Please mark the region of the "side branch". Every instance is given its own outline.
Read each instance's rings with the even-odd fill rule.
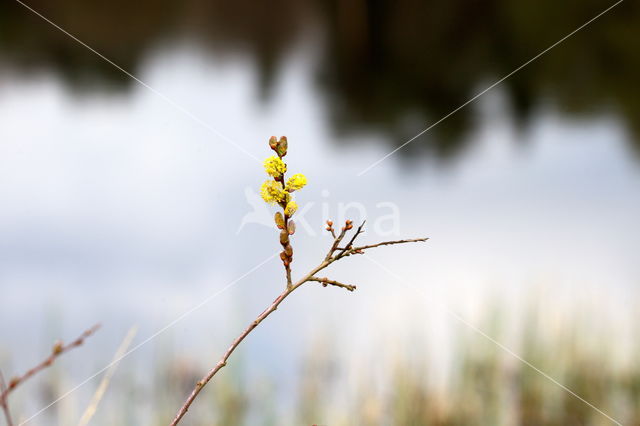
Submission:
[[[341,230],[340,234],[336,237],[335,238],[333,243],[330,249],[325,258],[325,262],[326,261],[332,258],[334,252],[337,250],[340,243],[346,234],[347,230],[347,226],[344,226]],[[330,226],[330,232],[334,235],[333,227],[332,229]]]
[[[345,251],[344,256],[348,256],[352,254],[362,254],[365,250],[389,245],[393,245],[409,243],[422,242],[426,242],[430,238],[418,238],[416,239],[409,239],[389,241],[382,242],[374,244],[356,247],[348,248],[339,248],[337,249]]]
[[[325,277],[323,278],[316,277],[312,277],[307,281],[313,281],[321,283],[324,288],[328,285],[332,285],[338,287],[340,287],[352,292],[358,288],[354,285],[350,285],[346,284],[333,280],[331,280]]]
[[[339,258],[345,255],[346,251],[352,248],[353,244],[359,235],[364,232],[363,229],[364,226],[366,221],[363,221],[362,223],[357,229],[348,243],[336,257]]]
[[[6,401],[7,396],[17,387],[32,376],[52,365],[58,357],[72,349],[83,344],[86,339],[91,336],[101,327],[97,324],[85,331],[77,338],[65,346],[62,342],[56,342],[53,347],[50,355],[40,363],[26,372],[21,376],[11,378],[5,389],[0,395],[0,401],[4,400]]]

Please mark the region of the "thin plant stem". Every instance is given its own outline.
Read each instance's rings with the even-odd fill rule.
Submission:
[[[137,326],[133,326],[128,332],[115,353],[111,366],[101,381],[89,404],[85,410],[78,423],[78,426],[86,426],[95,414],[99,405],[107,390],[114,374],[120,362],[134,338],[137,332]]]
[[[77,338],[71,342],[65,345],[60,342],[54,344],[51,354],[44,360],[23,374],[23,375],[11,378],[0,395],[0,400],[5,398],[20,385],[33,376],[43,370],[51,366],[59,356],[83,344],[86,339],[91,336],[101,327],[98,324],[85,331]]]
[[[63,354],[83,344],[86,339],[91,336],[101,327],[98,324],[85,331],[77,338],[66,345],[61,342],[54,343],[51,353],[48,357],[34,367],[30,369],[20,376],[12,377],[7,384],[0,370],[0,405],[4,413],[7,426],[13,426],[12,418],[10,413],[8,400],[9,396],[17,387],[36,374],[49,367]]]

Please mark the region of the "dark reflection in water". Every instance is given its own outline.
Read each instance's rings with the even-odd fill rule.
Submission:
[[[321,93],[325,96],[334,131],[342,137],[361,130],[373,130],[386,135],[389,143],[395,146],[469,99],[486,86],[511,71],[612,4],[597,0],[542,1],[460,0],[450,1],[280,0],[260,2],[246,0],[128,1],[92,1],[69,0],[54,2],[32,0],[27,3],[135,75],[147,50],[180,37],[193,37],[217,55],[240,52],[252,58],[259,75],[262,100],[269,99],[270,89],[287,54],[302,37],[317,38],[319,48],[315,76]],[[640,69],[640,4],[631,1],[625,2],[503,84],[516,118],[523,126],[541,102],[550,103],[569,116],[587,117],[605,113],[615,113],[627,124],[635,152],[640,152],[640,100],[636,84]],[[2,63],[26,72],[45,68],[59,74],[74,91],[84,92],[99,89],[127,91],[134,82],[13,1],[0,2],[0,57]],[[428,141],[437,157],[446,159],[461,151],[474,116],[468,110],[462,110],[434,130]],[[416,148],[427,138],[415,142]]]

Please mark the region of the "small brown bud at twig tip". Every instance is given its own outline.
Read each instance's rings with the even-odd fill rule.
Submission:
[[[277,140],[276,136],[271,136],[269,140],[269,145],[271,149],[276,150],[277,144]]]

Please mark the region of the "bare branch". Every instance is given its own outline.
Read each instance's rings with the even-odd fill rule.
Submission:
[[[356,239],[360,234],[364,232],[363,228],[366,222],[366,220],[362,222],[362,223],[357,229],[351,239],[345,247],[337,256],[339,258],[343,256],[344,256],[345,252],[351,248]]]
[[[345,256],[348,256],[352,254],[360,254],[368,249],[391,245],[420,242],[426,242],[430,238],[418,238],[416,239],[411,239],[388,241],[382,242],[374,244],[356,247],[352,247],[351,249],[343,248],[337,248],[340,250],[346,250]]]
[[[214,376],[218,371],[226,365],[228,359],[241,342],[266,318],[277,309],[281,302],[294,291],[306,282],[316,273],[327,267],[332,261],[325,260],[296,283],[290,288],[286,288],[284,292],[282,293],[236,338],[219,361],[201,380],[197,382],[191,393],[170,424],[170,426],[174,426],[178,424],[184,416],[195,399],[204,387]]]
[[[4,377],[0,370],[0,405],[4,413],[5,418],[7,426],[13,426],[12,420],[7,399],[8,394],[5,394],[7,387]]]
[[[325,262],[326,261],[332,258],[333,254],[337,249],[340,243],[346,234],[349,228],[346,224],[345,226],[343,226],[339,235],[335,238],[333,243],[330,249],[325,258]]]
[[[26,372],[21,376],[11,378],[8,384],[4,390],[0,395],[0,400],[6,400],[6,397],[21,384],[32,376],[52,365],[58,357],[70,350],[83,344],[86,339],[91,336],[101,327],[97,324],[82,333],[78,338],[66,345],[60,342],[56,342],[53,347],[50,355],[40,363]]]
[[[313,281],[321,283],[324,288],[328,285],[332,285],[338,287],[344,288],[349,291],[354,291],[357,287],[354,285],[350,285],[346,284],[333,280],[331,280],[325,277],[321,278],[315,277],[311,277],[308,281]]]
[[[325,229],[330,232],[332,236],[334,239],[335,241],[336,237],[335,231],[333,228],[333,223],[331,220],[327,220],[326,222],[327,226]]]

